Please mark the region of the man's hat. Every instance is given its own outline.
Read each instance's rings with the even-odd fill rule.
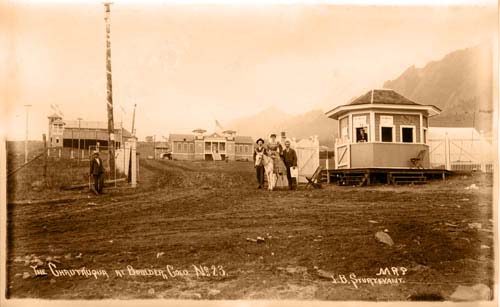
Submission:
[[[266,143],[265,142],[262,138],[258,138],[260,139],[257,139],[256,143],[258,144],[259,141],[262,141],[262,143]]]
[[[270,137],[274,137],[278,136],[274,133],[270,134]]]

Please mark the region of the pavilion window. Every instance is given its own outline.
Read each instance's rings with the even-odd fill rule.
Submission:
[[[362,142],[367,142],[369,138],[368,139],[367,127],[357,127],[356,130],[356,141],[357,143]]]
[[[381,127],[381,141],[384,142],[393,142],[393,127]]]
[[[177,152],[182,152],[182,145],[179,141],[177,144]]]
[[[401,139],[403,143],[413,143],[414,141],[414,128],[412,127],[402,127],[401,130]]]

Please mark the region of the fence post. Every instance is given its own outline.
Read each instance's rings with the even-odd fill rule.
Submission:
[[[448,133],[445,133],[445,169],[447,170],[451,170],[450,153],[450,146],[449,142]]]
[[[131,142],[131,154],[130,158],[131,164],[131,175],[131,186],[135,188],[137,184],[137,176],[138,174],[137,169],[138,171],[136,148],[136,144],[135,140]]]

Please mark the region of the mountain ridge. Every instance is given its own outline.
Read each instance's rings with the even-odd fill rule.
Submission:
[[[493,110],[492,95],[492,61],[491,46],[484,44],[454,51],[444,56],[441,60],[429,62],[421,68],[411,66],[395,79],[386,81],[382,87],[392,89],[420,104],[434,105],[441,109],[442,113],[430,119],[430,126],[437,126],[474,127],[488,132],[492,131],[492,114]]]

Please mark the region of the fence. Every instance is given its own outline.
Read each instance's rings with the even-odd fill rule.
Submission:
[[[307,183],[306,176],[312,176],[320,164],[319,149],[319,142],[317,137],[314,136],[307,139],[303,139],[296,142],[294,142],[293,146],[295,149],[297,155],[298,169],[298,183]]]
[[[458,138],[451,139],[446,136],[442,138],[429,139],[428,143],[430,148],[430,159],[431,167],[436,168],[443,168],[454,171],[480,171],[489,173],[493,172],[494,150],[491,140],[484,138],[479,139],[475,138],[468,139]]]

